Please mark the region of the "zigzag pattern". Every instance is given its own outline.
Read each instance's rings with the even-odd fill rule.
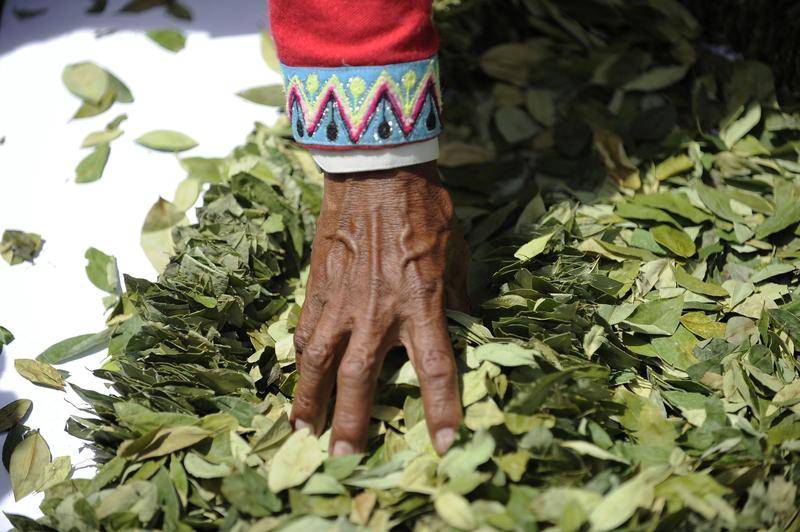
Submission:
[[[292,114],[295,109],[299,109],[304,128],[308,136],[312,136],[321,125],[327,108],[331,102],[338,110],[351,142],[357,142],[367,128],[381,101],[385,101],[396,117],[402,133],[407,136],[413,131],[429,96],[437,114],[441,114],[441,94],[438,76],[438,65],[435,58],[427,61],[424,71],[417,82],[417,71],[410,69],[406,70],[399,82],[390,73],[388,69],[383,69],[370,85],[367,92],[363,77],[348,75],[347,88],[340,78],[349,73],[358,74],[358,67],[330,70],[340,70],[340,75],[333,73],[319,87],[319,75],[314,71],[305,76],[305,80],[295,74],[289,78],[286,87],[287,107],[292,123],[297,119]]]

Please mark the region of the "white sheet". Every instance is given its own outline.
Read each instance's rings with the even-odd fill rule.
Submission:
[[[193,23],[178,21],[157,10],[135,15],[123,15],[116,12],[125,1],[111,0],[105,14],[91,17],[83,12],[89,2],[7,0],[0,28],[0,137],[6,140],[0,147],[0,231],[10,228],[38,232],[47,240],[36,264],[11,267],[0,260],[0,322],[18,337],[0,357],[0,407],[15,398],[29,398],[35,403],[27,425],[41,430],[54,456],[71,455],[74,464],[90,466],[77,474],[90,477],[92,470],[89,451],[80,452],[81,442],[63,432],[67,417],[78,412],[69,402],[80,405],[77,396],[34,386],[17,375],[13,367],[14,358],[32,358],[57,340],[103,329],[102,295],[85,277],[84,251],[91,245],[117,257],[122,272],[152,279],[156,276],[139,246],[139,231],[146,212],[159,195],[170,200],[184,173],[172,155],[148,151],[132,140],[151,129],[177,129],[194,137],[200,144],[189,155],[223,156],[248,133],[254,121],[272,122],[277,111],[241,100],[234,92],[254,86],[281,82],[278,75],[267,68],[260,55],[258,30],[267,24],[265,0],[192,0],[187,3],[195,14]],[[136,101],[128,105],[117,104],[101,116],[70,122],[80,102],[65,89],[60,79],[64,65],[89,59],[109,69],[131,88]],[[88,151],[78,148],[86,133],[101,129],[120,112],[128,114],[123,136],[112,143],[111,154],[102,181],[81,185],[73,183],[73,168]],[[14,503],[6,470],[0,466],[0,511],[37,516],[41,496],[31,496]],[[181,27],[189,34],[186,48],[175,55],[159,47],[144,35],[141,28]],[[62,366],[73,374],[69,381],[86,388],[104,389],[89,373],[103,358],[101,354]],[[41,17],[19,21],[11,13],[13,6],[49,7]],[[121,30],[101,38],[94,37],[96,28]],[[0,531],[11,527],[0,513]]]

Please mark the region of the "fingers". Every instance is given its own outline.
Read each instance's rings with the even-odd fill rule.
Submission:
[[[316,434],[321,433],[325,425],[327,408],[334,382],[337,359],[346,339],[346,330],[340,325],[340,314],[337,308],[328,305],[320,319],[298,362],[299,379],[292,409],[291,420],[295,429],[308,427]]]
[[[432,311],[418,317],[412,317],[408,327],[407,343],[406,347],[419,380],[429,433],[435,449],[440,454],[444,454],[452,444],[462,419],[462,413],[455,361],[443,310],[436,312]]]
[[[337,381],[337,393],[331,440],[331,454],[338,455],[365,451],[371,409],[379,372],[388,347],[383,340],[386,335],[385,329],[357,327],[350,339],[348,346],[339,366]]]

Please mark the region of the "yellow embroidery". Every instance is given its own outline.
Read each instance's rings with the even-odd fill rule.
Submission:
[[[406,127],[412,127],[415,117],[411,115],[421,99],[425,98],[428,92],[424,91],[431,79],[435,85],[434,96],[437,106],[441,105],[437,64],[436,60],[430,60],[418,84],[416,72],[408,71],[401,77],[402,88],[387,70],[383,70],[371,85],[365,97],[359,101],[359,97],[366,89],[364,81],[360,76],[348,79],[350,97],[344,85],[335,74],[330,76],[321,87],[318,86],[319,80],[315,74],[308,74],[305,85],[296,74],[289,79],[286,91],[288,97],[294,89],[298,92],[300,103],[300,109],[307,127],[311,125],[319,115],[323,104],[327,101],[327,94],[332,90],[334,95],[345,108],[353,112],[346,117],[352,130],[358,130],[365,120],[379,90],[386,84],[392,97],[398,100],[403,116],[399,118]],[[412,90],[416,82],[416,88]]]
[[[319,87],[319,77],[315,74],[310,74],[306,80],[306,87],[309,94],[314,94]]]

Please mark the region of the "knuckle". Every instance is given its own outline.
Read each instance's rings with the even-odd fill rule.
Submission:
[[[310,415],[315,415],[319,407],[307,394],[297,394],[294,399],[293,406],[293,414],[297,417],[307,417]]]
[[[443,351],[438,349],[433,349],[428,351],[423,355],[420,366],[421,375],[428,382],[434,384],[441,384],[448,383],[453,377],[455,368],[452,357]]]
[[[307,298],[307,302],[309,306],[314,306],[321,307],[327,302],[327,298],[324,297],[324,292],[321,290],[313,290],[311,294],[309,294]],[[326,283],[319,283],[322,284],[328,284]]]
[[[295,331],[293,340],[295,348],[296,353],[300,354],[304,352],[309,343],[311,336],[311,331],[306,328],[299,328]]]
[[[361,383],[367,376],[371,375],[375,366],[375,359],[374,355],[364,348],[355,348],[342,362],[339,369],[341,379],[346,383]]]
[[[327,374],[331,367],[333,358],[333,350],[327,346],[319,344],[310,344],[303,353],[301,359],[302,365],[300,369],[301,376],[316,381],[320,380]]]

